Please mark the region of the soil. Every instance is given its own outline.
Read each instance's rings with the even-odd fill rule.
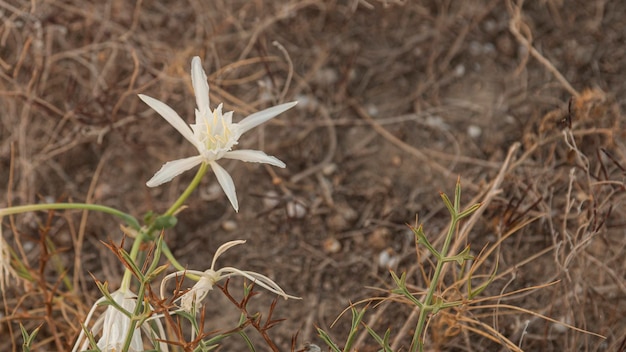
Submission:
[[[165,212],[193,179],[192,170],[159,187],[149,189],[144,183],[167,161],[194,155],[196,149],[136,96],[144,93],[165,102],[191,123],[195,105],[189,71],[192,56],[200,56],[209,81],[213,109],[222,101],[225,111],[234,111],[234,120],[279,103],[297,100],[299,105],[242,137],[237,149],[259,149],[286,162],[287,168],[220,160],[234,180],[241,209],[235,213],[210,171],[178,217],[178,224],[164,233],[165,241],[182,264],[195,271],[209,269],[214,251],[230,239],[248,240],[221,256],[216,264],[264,273],[301,300],[279,300],[271,318],[283,320],[267,332],[279,350],[305,350],[308,341],[327,350],[315,328],[322,328],[342,347],[350,327],[350,312],[336,319],[352,302],[361,310],[372,297],[364,321],[381,335],[390,328],[394,351],[408,351],[415,324],[415,307],[390,292],[395,287],[389,271],[406,274],[411,288],[420,298],[433,271],[434,258],[415,239],[412,228],[418,220],[430,241],[440,248],[450,219],[439,192],[453,196],[457,179],[461,180],[463,206],[481,202],[481,210],[459,227],[452,246],[457,252],[468,246],[475,257],[475,288],[496,272],[493,282],[472,302],[431,316],[426,335],[427,351],[624,351],[626,347],[625,175],[624,115],[626,87],[626,1],[587,1],[419,1],[384,0],[316,1],[108,1],[0,1],[0,159],[1,207],[48,202],[89,202],[117,208],[141,219],[147,211]],[[119,288],[123,267],[105,243],[123,243],[118,219],[96,212],[56,211],[2,218],[3,237],[25,264],[31,280],[9,278],[2,302],[0,351],[18,350],[21,345],[20,323],[30,332],[40,326],[33,351],[69,350],[91,305],[101,296],[93,278]],[[239,312],[217,288],[205,301],[206,332],[235,328]],[[450,264],[437,295],[447,300],[467,298],[461,269]],[[267,318],[274,295],[258,287],[249,308]],[[361,329],[356,351],[376,351],[381,347]],[[247,350],[243,340],[235,335],[223,343],[221,350]],[[233,278],[227,285],[234,296],[241,299],[243,279]],[[259,350],[271,350],[258,333],[248,329]]]

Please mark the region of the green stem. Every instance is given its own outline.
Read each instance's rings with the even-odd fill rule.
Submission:
[[[143,304],[147,304],[144,299],[146,287],[149,284],[145,282],[141,282],[139,289],[137,293],[137,298],[135,308],[133,312],[131,312],[133,317],[130,322],[128,330],[126,334],[126,339],[122,351],[129,351],[133,336],[138,323],[137,319],[133,319],[139,316],[144,308]],[[131,257],[133,254],[133,252],[138,253],[139,245],[136,246],[137,243],[141,243],[144,236],[141,231],[133,244],[131,251]],[[124,278],[122,282],[122,288],[125,283],[124,281],[127,277],[127,273],[128,274],[132,272],[126,268]],[[130,284],[130,280],[131,276],[129,275],[128,276],[128,284]]]
[[[101,212],[110,214],[120,218],[137,231],[140,227],[139,223],[133,216],[113,208],[101,205],[81,203],[42,203],[44,204],[39,204],[16,206],[0,209],[0,217],[7,215],[10,215],[36,211],[61,210],[88,210]]]
[[[185,267],[182,266],[177,260],[167,245],[163,241],[162,246],[162,250],[166,257],[171,263],[178,271],[185,271]]]
[[[174,267],[179,271],[186,272],[186,268],[181,264],[176,259],[169,248],[164,242],[162,245],[162,251]],[[193,280],[198,281],[200,278],[200,276],[194,274],[186,273],[185,276]]]
[[[207,170],[208,166],[207,162],[203,162],[200,167],[194,178],[185,190],[172,206],[164,214],[164,216],[170,216],[175,214],[176,212],[183,204],[195,189],[198,185]]]
[[[425,326],[427,316],[432,310],[432,300],[436,289],[437,289],[439,280],[445,261],[441,259],[447,257],[450,244],[452,240],[459,219],[458,214],[458,209],[454,209],[454,213],[452,215],[451,223],[442,249],[440,253],[441,257],[437,259],[437,264],[429,286],[428,291],[423,303],[424,304],[424,308],[420,310],[418,321],[413,338],[414,344],[411,345],[410,351],[414,352],[419,348],[419,352],[423,351],[423,341],[421,336]]]
[[[197,187],[208,168],[208,164],[203,162],[198,171],[191,182],[182,194],[174,203],[162,216],[173,216]],[[138,231],[130,253],[131,260],[136,260],[140,246],[146,238],[151,238],[152,234],[155,230],[153,225],[146,229],[145,228]],[[178,262],[164,242],[163,243],[163,252],[177,270],[185,271],[185,268]],[[122,288],[125,285],[130,286],[130,281],[132,277],[132,272],[126,268],[122,282]]]

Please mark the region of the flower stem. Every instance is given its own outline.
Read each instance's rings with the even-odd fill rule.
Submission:
[[[169,248],[166,243],[162,242],[162,249],[163,253],[166,257],[176,269],[176,270],[180,271],[184,271],[187,269],[181,265],[174,256],[170,249]]]
[[[67,210],[71,209],[80,210],[88,210],[101,212],[110,214],[120,218],[137,231],[140,227],[139,222],[131,215],[110,207],[101,205],[81,203],[42,203],[44,204],[39,204],[16,206],[0,209],[0,217],[7,215],[19,214],[22,213],[36,211],[59,210]]]
[[[202,163],[198,171],[189,185],[181,195],[163,215],[164,216],[173,216],[197,187],[208,168],[208,163]],[[135,261],[139,252],[140,246],[146,238],[150,238],[155,230],[154,224],[148,228],[144,228],[137,231],[137,236],[134,241],[129,256]],[[163,241],[162,246],[163,253],[177,270],[185,270],[185,268],[178,262],[165,243]],[[122,287],[129,287],[132,276],[132,272],[127,268],[124,273],[122,281]]]
[[[181,207],[186,200],[197,187],[200,181],[206,172],[209,165],[205,162],[203,162],[200,167],[194,178],[189,185],[181,195],[171,207],[164,214],[164,216],[170,216],[175,214],[177,210]]]

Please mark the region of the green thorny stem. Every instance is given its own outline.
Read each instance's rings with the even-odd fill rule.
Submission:
[[[432,253],[436,256],[437,264],[421,308],[417,324],[412,341],[413,341],[409,351],[414,352],[418,349],[422,352],[424,344],[423,337],[423,332],[429,312],[430,313],[437,307],[432,305],[433,297],[438,286],[443,267],[446,262],[450,261],[448,257],[448,251],[453,237],[456,231],[459,220],[469,215],[480,207],[480,204],[475,204],[469,207],[465,210],[461,212],[460,207],[461,190],[460,181],[458,179],[455,190],[454,204],[452,204],[446,194],[441,193],[441,196],[451,216],[451,220],[447,235],[444,242],[442,249],[439,253]]]

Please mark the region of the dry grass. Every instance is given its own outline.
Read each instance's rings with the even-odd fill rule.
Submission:
[[[275,344],[285,351],[298,331],[298,350],[307,340],[320,345],[314,327],[321,326],[340,342],[350,323],[341,319],[332,330],[328,326],[349,303],[383,294],[393,285],[387,270],[378,263],[382,251],[398,259],[395,270],[406,271],[415,290],[424,290],[431,260],[415,248],[407,225],[418,213],[434,243],[442,236],[448,218],[437,192],[451,190],[460,174],[467,202],[483,201],[481,212],[461,229],[458,249],[469,243],[475,255],[484,247],[494,250],[482,261],[479,274],[488,275],[499,262],[497,278],[472,308],[438,314],[429,323],[429,350],[476,351],[519,348],[530,351],[624,351],[626,347],[625,175],[626,153],[623,110],[626,91],[625,4],[620,1],[419,1],[199,1],[0,1],[0,161],[1,207],[59,200],[105,204],[142,216],[147,210],[164,211],[193,177],[187,174],[156,190],[142,186],[164,161],[189,155],[191,148],[135,95],[142,93],[157,97],[191,120],[194,103],[189,77],[190,57],[200,55],[210,80],[212,105],[222,102],[237,118],[279,102],[299,100],[297,110],[286,113],[242,142],[242,147],[258,147],[288,163],[284,171],[247,164],[224,164],[235,180],[242,208],[234,214],[213,178],[207,176],[165,241],[191,267],[208,267],[207,258],[223,242],[237,238],[248,239],[248,247],[224,256],[225,262],[268,274],[290,293],[304,297],[303,303],[279,302],[273,315],[287,320],[268,331]],[[2,218],[3,236],[26,265],[29,281],[11,279],[2,300],[0,351],[20,348],[19,323],[29,331],[41,325],[34,350],[68,350],[80,329],[79,323],[99,294],[89,273],[117,288],[121,277],[120,264],[100,241],[120,242],[122,235],[115,219],[97,213],[53,212]],[[387,301],[372,309],[366,321],[378,331],[391,327],[397,350],[407,350],[413,313],[407,305]],[[235,310],[221,320],[207,319],[207,330],[231,328],[239,313]],[[452,270],[440,292],[455,298],[458,278]],[[605,337],[601,338],[542,319],[538,314]],[[363,337],[359,351],[375,350],[373,340]],[[261,295],[258,306],[267,308],[272,297]],[[207,308],[207,318],[219,312],[219,304]]]

